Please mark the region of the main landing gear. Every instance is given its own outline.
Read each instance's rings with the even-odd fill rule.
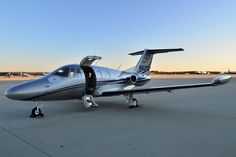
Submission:
[[[30,117],[32,118],[39,117],[44,117],[44,115],[41,111],[40,107],[39,107],[41,103],[42,106],[42,103],[40,102],[35,102],[36,105],[37,106],[32,109]]]
[[[127,95],[124,96],[126,96],[126,100],[129,105],[130,110],[131,108],[135,108],[139,107],[137,99],[133,98],[133,94],[131,93]]]

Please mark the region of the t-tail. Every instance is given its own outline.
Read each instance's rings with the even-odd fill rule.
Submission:
[[[150,74],[150,70],[152,62],[153,56],[155,54],[164,53],[180,51],[184,51],[184,49],[182,48],[174,48],[172,49],[146,49],[141,51],[130,53],[129,55],[135,56],[136,55],[142,55],[140,59],[137,64],[133,70],[133,72],[148,75]]]

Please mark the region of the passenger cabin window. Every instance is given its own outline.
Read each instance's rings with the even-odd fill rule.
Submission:
[[[107,70],[106,72],[108,76],[108,78],[111,78],[111,76],[109,72]]]
[[[102,72],[104,73],[104,78],[111,78],[111,76],[109,72],[107,71]]]
[[[97,71],[98,75],[98,78],[102,78],[102,74],[101,71]]]

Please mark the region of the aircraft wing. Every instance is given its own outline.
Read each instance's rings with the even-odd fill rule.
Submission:
[[[174,90],[180,89],[195,88],[206,87],[213,86],[217,86],[222,85],[228,82],[231,78],[231,76],[222,76],[213,79],[212,82],[207,83],[191,84],[180,85],[166,86],[157,87],[145,88],[140,88],[125,90],[107,91],[102,92],[101,96],[113,96],[117,95],[130,94],[130,93],[135,94],[148,94],[154,92],[170,92]]]

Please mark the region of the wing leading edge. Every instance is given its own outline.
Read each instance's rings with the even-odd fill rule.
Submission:
[[[190,84],[180,85],[168,86],[154,87],[150,88],[146,88],[132,89],[127,90],[109,91],[105,91],[100,95],[103,96],[112,96],[126,94],[132,93],[135,94],[148,94],[154,92],[170,92],[174,90],[180,89],[197,88],[203,87],[216,86],[222,85],[228,82],[231,78],[231,76],[222,76],[213,79],[212,82],[208,83]]]

